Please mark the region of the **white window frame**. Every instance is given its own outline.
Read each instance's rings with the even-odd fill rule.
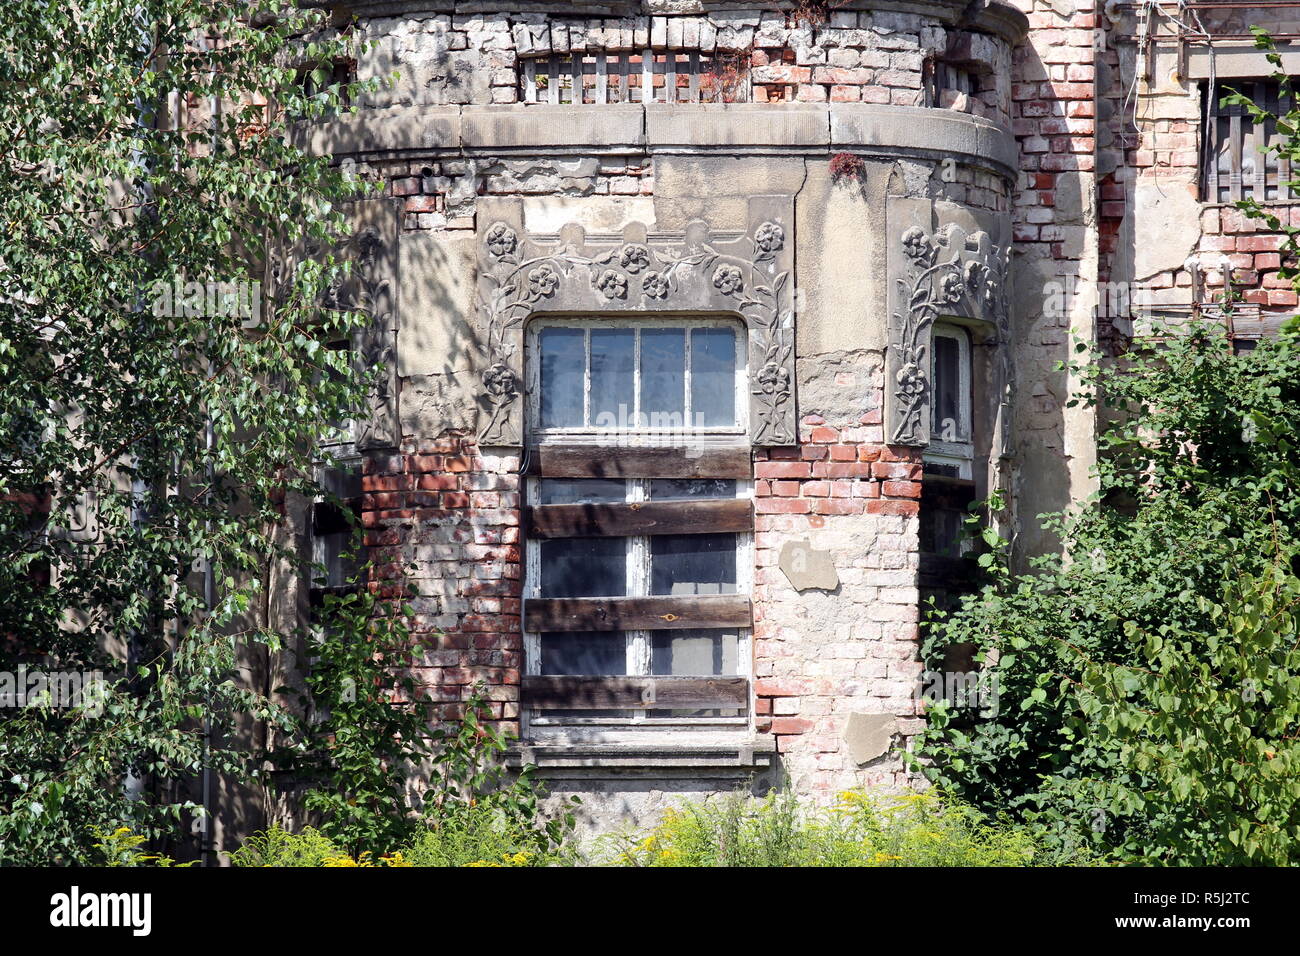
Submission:
[[[970,332],[962,326],[951,323],[937,323],[933,326],[930,359],[931,400],[935,400],[935,355],[934,340],[945,338],[955,340],[958,344],[959,391],[957,433],[965,436],[965,440],[944,441],[934,427],[932,411],[930,443],[924,455],[925,461],[958,466],[960,478],[968,480],[973,478],[974,447],[973,442],[972,385],[972,353]]]
[[[628,717],[545,716],[543,712],[524,708],[520,714],[522,738],[536,744],[636,743],[671,730],[672,742],[682,745],[711,742],[750,732],[754,715],[752,628],[737,628],[737,674],[750,682],[751,691],[745,715],[733,717],[650,717],[648,711],[635,711]],[[737,423],[731,426],[712,426],[689,432],[689,445],[749,445],[748,328],[742,319],[731,315],[665,316],[643,313],[635,316],[539,317],[529,323],[526,339],[527,410],[530,423],[540,421],[541,385],[539,336],[543,328],[563,327],[598,328],[730,327],[736,331],[735,403]],[[594,455],[603,447],[650,444],[679,445],[687,440],[680,429],[640,427],[623,432],[593,427],[544,429],[533,426],[529,439],[536,444],[590,444]],[[626,536],[626,596],[647,596],[650,589],[651,536]],[[628,676],[649,676],[652,666],[651,630],[623,630]],[[747,596],[753,593],[754,564],[753,533],[736,533],[736,594]],[[524,600],[540,598],[541,540],[527,537],[524,549]],[[523,626],[526,676],[541,675],[541,635]],[[623,478],[626,503],[649,501],[651,479]],[[588,359],[584,376],[584,421],[590,420],[590,335],[584,340]],[[525,484],[525,504],[539,505],[542,477],[530,477]],[[686,414],[690,418],[690,334],[686,338],[687,359],[684,385]],[[753,498],[753,480],[734,479],[736,499]],[[640,389],[638,360],[634,398],[639,407]]]
[[[605,445],[652,443],[680,444],[684,442],[710,444],[748,442],[748,415],[749,405],[747,355],[748,349],[747,328],[742,319],[732,316],[704,316],[699,318],[642,314],[634,318],[602,316],[590,317],[538,318],[529,323],[527,341],[527,412],[529,422],[540,423],[541,394],[540,333],[547,328],[581,328],[587,331],[584,340],[584,422],[590,422],[590,329],[699,328],[732,328],[736,334],[736,365],[734,378],[736,423],[729,426],[705,426],[698,428],[664,427],[656,428],[640,424],[640,335],[636,340],[636,360],[634,374],[634,406],[631,428],[614,430],[585,424],[580,427],[543,428],[533,424],[530,438],[536,443],[592,444]],[[684,418],[687,423],[691,420],[691,336],[687,333],[685,347]]]

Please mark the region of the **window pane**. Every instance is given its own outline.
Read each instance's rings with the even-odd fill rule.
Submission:
[[[603,503],[624,501],[626,496],[626,488],[623,480],[602,479],[555,479],[545,478],[540,480],[538,499],[540,504]]]
[[[596,427],[611,429],[630,426],[634,409],[634,382],[635,334],[632,329],[592,329],[591,334],[591,374],[590,423]]]
[[[575,538],[546,540],[539,543],[541,573],[540,596],[547,598],[595,597],[626,596],[626,540],[619,538]]]
[[[540,333],[541,369],[541,383],[540,422],[542,428],[561,427],[581,427],[584,423],[583,406],[584,373],[585,369],[584,330],[571,328],[547,328]]]
[[[651,595],[737,594],[736,571],[736,537],[732,534],[706,534],[698,535],[657,536],[651,538]]]
[[[934,335],[933,340],[933,399],[932,438],[941,441],[964,441],[968,439],[961,416],[961,350],[958,340],[949,336]]]
[[[736,486],[735,480],[723,479],[652,479],[650,489],[650,498],[657,500],[703,498],[735,498]]]
[[[648,328],[641,332],[641,424],[652,427],[680,429],[684,427],[685,395],[685,330],[680,328]]]
[[[652,673],[658,675],[694,676],[735,675],[739,669],[739,637],[736,632],[716,629],[657,630],[651,633]],[[656,717],[720,717],[739,716],[741,712],[733,709],[712,709],[708,710],[651,710],[648,715]]]
[[[626,642],[622,632],[564,632],[542,634],[540,639],[541,649],[541,674],[546,675],[626,675]]]
[[[699,328],[691,331],[691,382],[692,426],[728,426],[736,424],[735,391],[736,342],[734,328]]]

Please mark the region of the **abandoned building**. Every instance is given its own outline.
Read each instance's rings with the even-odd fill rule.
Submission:
[[[1232,205],[1253,197],[1298,226],[1286,164],[1258,152],[1279,134],[1219,100],[1232,87],[1274,110],[1285,106],[1249,25],[1287,37],[1300,36],[1300,4],[1041,0],[846,0],[789,6],[716,0],[361,2],[335,9],[335,24],[356,39],[355,77],[395,77],[337,118],[301,131],[302,144],[385,184],[385,196],[357,204],[357,279],[336,293],[374,318],[358,356],[388,370],[368,417],[356,422],[325,478],[361,515],[372,591],[409,604],[428,650],[419,677],[447,716],[483,681],[495,717],[519,738],[510,759],[535,765],[557,799],[577,793],[585,825],[645,819],[682,795],[782,786],[821,797],[852,786],[903,788],[911,783],[898,754],[925,719],[918,631],[927,600],[947,600],[970,579],[961,526],[967,506],[1000,491],[1001,508],[985,516],[1024,558],[1056,546],[1035,518],[1090,493],[1096,411],[1066,404],[1078,383],[1060,367],[1078,340],[1118,350],[1151,319],[1214,315],[1226,288],[1242,302],[1224,318],[1242,349],[1294,312],[1297,297],[1280,274],[1280,240]],[[332,504],[300,501],[287,532],[328,574],[282,576],[277,611],[286,622],[309,613],[312,593],[347,580],[340,542],[348,530]],[[295,668],[293,656],[254,667]]]

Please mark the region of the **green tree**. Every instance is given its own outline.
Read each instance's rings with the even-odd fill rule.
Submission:
[[[256,282],[270,244],[326,243],[347,228],[339,204],[363,188],[324,158],[305,155],[285,137],[287,118],[311,119],[342,108],[349,89],[303,83],[304,74],[324,78],[348,41],[325,31],[324,15],[279,2],[254,9],[232,0],[106,0],[93,4],[8,4],[0,12],[0,318],[0,667],[9,672],[24,662],[50,670],[104,671],[107,687],[101,708],[9,707],[0,716],[0,863],[40,864],[94,859],[95,831],[122,825],[143,836],[176,831],[190,805],[184,784],[203,767],[241,773],[246,761],[219,743],[233,713],[275,717],[269,702],[237,686],[231,672],[237,648],[279,639],[251,614],[287,492],[310,493],[316,436],[358,408],[366,383],[321,341],[347,338],[364,316],[317,308],[321,292],[347,268],[330,256],[295,266],[272,301],[247,284],[238,298],[260,309],[260,321],[181,292],[187,303],[164,294],[179,283]],[[210,587],[190,571],[198,560],[212,569]]]

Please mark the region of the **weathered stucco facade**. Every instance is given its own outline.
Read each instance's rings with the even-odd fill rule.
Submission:
[[[959,588],[963,561],[942,515],[1000,489],[1006,508],[988,516],[1025,556],[1054,546],[1034,519],[1088,493],[1095,452],[1093,412],[1069,405],[1071,337],[1121,348],[1134,316],[1098,308],[1118,281],[1154,291],[1156,305],[1184,306],[1222,286],[1221,253],[1261,315],[1296,304],[1278,273],[1277,243],[1220,201],[1202,201],[1199,135],[1209,54],[1166,16],[1143,30],[1130,6],[1038,0],[836,2],[801,19],[766,6],[696,0],[478,5],[427,1],[354,4],[358,79],[394,76],[347,117],[303,131],[303,141],[385,186],[359,209],[360,300],[377,316],[362,355],[393,370],[357,443],[358,489],[373,590],[410,604],[429,651],[419,671],[430,696],[450,718],[476,682],[487,684],[494,716],[521,738],[515,759],[537,764],[557,797],[578,793],[590,825],[644,817],[681,795],[782,786],[823,798],[849,786],[909,786],[899,754],[924,718],[918,637],[924,596]],[[578,407],[594,408],[591,329],[693,328],[704,320],[738,335],[734,429],[649,436],[637,421],[602,433],[548,431],[540,329],[569,328],[589,345]],[[551,600],[539,538],[655,539],[657,520],[683,537],[720,528],[736,538],[730,591],[653,598],[654,591]],[[564,688],[543,651],[538,629],[628,634],[628,670],[601,672],[603,708],[570,700],[557,713],[607,713],[636,693],[639,714],[697,714],[685,722],[541,720]],[[733,707],[654,709],[673,693],[654,668],[630,669],[638,648],[690,623],[691,614],[732,634],[737,651],[705,676]],[[631,490],[612,505],[546,503],[540,481],[620,480]],[[653,481],[732,481],[744,515],[726,501],[654,503]],[[1261,56],[1230,40],[1234,75],[1267,76]]]

